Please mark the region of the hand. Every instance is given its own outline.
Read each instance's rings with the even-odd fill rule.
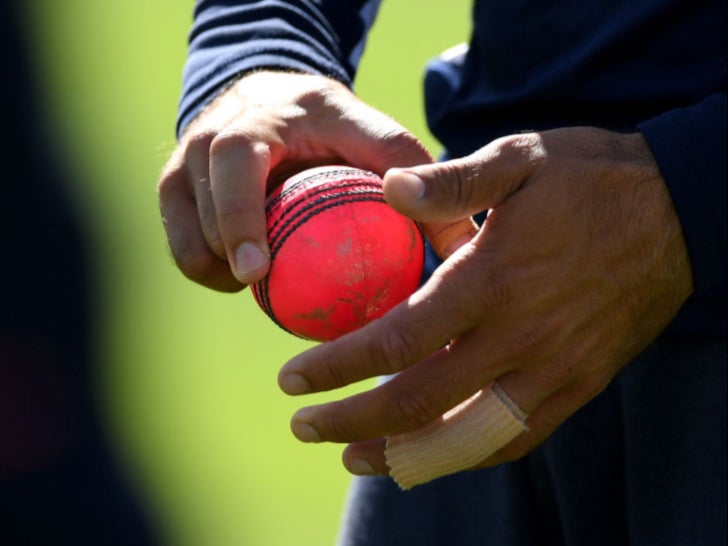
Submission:
[[[161,211],[172,255],[183,273],[196,282],[220,291],[236,291],[264,277],[269,267],[269,251],[266,239],[264,204],[266,192],[288,175],[305,167],[323,164],[342,163],[371,170],[381,175],[391,167],[429,163],[431,158],[423,146],[412,134],[388,117],[364,104],[344,85],[324,77],[276,72],[260,72],[243,77],[213,101],[187,129],[163,171],[158,186]]]
[[[385,195],[392,206],[418,221],[453,222],[481,210],[492,209],[482,230],[445,262],[416,294],[380,319],[351,334],[298,355],[282,369],[278,380],[285,393],[300,394],[334,389],[370,377],[398,373],[394,378],[371,390],[335,402],[301,409],[292,419],[292,432],[303,441],[349,442],[343,462],[353,473],[387,473],[383,450],[386,436],[417,430],[495,380],[529,416],[528,430],[478,466],[486,466],[520,458],[542,442],[565,420],[606,387],[613,377],[665,328],[692,291],[692,277],[682,233],[667,190],[644,138],[639,134],[623,135],[592,128],[567,128],[548,132],[518,135],[497,140],[467,158],[390,172],[385,177]]]

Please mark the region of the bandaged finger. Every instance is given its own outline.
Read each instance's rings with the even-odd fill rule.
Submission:
[[[422,429],[413,432],[392,436],[387,439],[385,455],[391,476],[402,489],[407,489],[423,483],[476,466],[528,429],[526,422],[528,416],[507,395],[498,384],[494,382]]]

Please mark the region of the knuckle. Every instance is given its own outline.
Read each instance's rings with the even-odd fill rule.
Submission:
[[[417,137],[402,127],[396,126],[376,131],[375,137],[382,154],[386,160],[387,164],[402,166],[414,165],[429,162],[429,153]]]
[[[245,141],[245,136],[239,131],[227,131],[216,134],[211,140],[209,144],[209,153],[211,158],[217,157],[230,154],[241,147]]]
[[[322,370],[324,374],[327,385],[334,387],[341,387],[348,384],[340,361],[334,360],[328,360],[323,363]]]
[[[455,161],[443,164],[444,176],[440,178],[441,182],[441,191],[450,195],[454,207],[459,210],[466,210],[474,206],[475,186],[480,176],[479,162],[475,161]]]
[[[174,191],[174,187],[178,182],[182,174],[181,169],[177,168],[169,169],[168,167],[161,175],[157,184],[157,192],[161,209],[163,212],[163,207]]]
[[[408,389],[400,391],[396,394],[394,399],[396,415],[409,429],[415,429],[423,426],[430,422],[435,417],[429,408],[433,407],[431,398],[424,389]]]
[[[540,163],[544,158],[544,150],[541,136],[537,133],[523,133],[504,137],[496,141],[496,149],[498,154],[504,159],[513,163],[525,163],[533,165]]]
[[[420,345],[417,337],[414,333],[407,329],[401,328],[394,328],[386,331],[382,337],[380,342],[375,344],[373,350],[373,361],[379,364],[381,372],[387,374],[398,372],[416,359],[419,352],[418,350]]]
[[[331,440],[346,441],[354,441],[358,439],[357,435],[354,432],[354,428],[344,412],[339,410],[340,411],[334,411],[328,418],[327,427],[331,434]]]
[[[415,136],[405,129],[401,127],[394,127],[382,131],[378,134],[378,138],[383,145],[393,148],[393,153],[397,153],[397,151],[403,148],[408,148],[412,146],[419,146],[419,141]]]
[[[371,136],[376,145],[376,149],[380,161],[388,166],[396,166],[403,167],[431,162],[430,155],[426,148],[418,138],[406,129],[389,118],[384,118],[381,123],[367,128],[371,132]]]
[[[501,202],[514,192],[528,178],[535,172],[542,167],[547,157],[540,135],[535,133],[506,136],[498,139],[478,152],[478,156],[485,164],[496,166],[498,177],[491,176],[489,182],[489,191],[494,203]]]
[[[164,166],[158,180],[157,187],[157,192],[161,203],[165,202],[173,196],[177,191],[178,187],[186,185],[186,173],[184,163],[181,159],[181,155],[175,154]]]
[[[214,131],[208,130],[210,131],[200,131],[192,133],[185,139],[185,157],[188,161],[194,158],[206,156],[210,152],[211,145],[216,136]]]
[[[307,112],[317,112],[328,107],[336,107],[337,101],[337,96],[340,91],[340,89],[333,80],[326,79],[322,80],[316,80],[310,87],[306,87],[300,90],[293,101]]]

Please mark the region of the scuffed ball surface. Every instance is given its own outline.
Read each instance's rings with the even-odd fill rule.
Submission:
[[[374,173],[349,167],[330,166],[310,169],[290,178],[271,193],[266,202],[268,240],[271,252],[271,268],[265,279],[251,286],[255,299],[268,316],[282,328],[302,338],[320,341],[331,340],[356,329],[381,316],[416,290],[421,278],[424,259],[424,244],[419,226],[390,207],[384,200],[381,179]]]

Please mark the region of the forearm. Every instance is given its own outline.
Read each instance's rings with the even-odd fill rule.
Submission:
[[[198,0],[194,14],[194,23],[189,39],[189,51],[184,73],[183,95],[180,102],[177,129],[179,133],[195,115],[217,92],[223,85],[239,74],[262,68],[298,71],[332,77],[348,85],[352,83],[367,32],[373,22],[380,0],[359,0],[352,2],[342,2],[335,0],[251,0],[238,2],[233,5],[215,0]]]

